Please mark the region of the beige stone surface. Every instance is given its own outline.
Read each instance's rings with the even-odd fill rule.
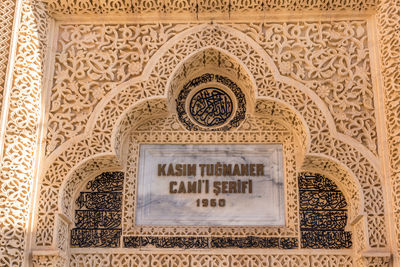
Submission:
[[[388,266],[390,260],[395,267],[399,264],[400,233],[398,183],[399,89],[400,1],[268,1],[137,1],[108,1],[20,0],[15,3],[3,1],[0,8],[3,23],[1,61],[0,72],[0,94],[2,98],[1,128],[0,229],[0,265],[5,266],[102,266],[160,265],[183,266],[333,266]],[[281,229],[258,228],[212,229],[214,235],[296,236],[298,232],[296,173],[303,170],[323,173],[336,182],[343,192],[349,205],[349,229],[353,234],[353,248],[348,250],[294,251],[246,250],[212,251],[138,251],[123,249],[70,249],[68,240],[73,221],[74,198],[86,181],[103,171],[124,170],[130,178],[136,177],[136,166],[127,164],[128,160],[137,161],[138,144],[160,142],[205,143],[271,143],[275,140],[287,141],[287,194],[291,197],[287,203],[287,225]],[[233,77],[239,81],[249,100],[249,115],[239,129],[223,133],[213,132],[190,132],[184,129],[174,113],[175,88],[206,68]],[[125,234],[139,233],[132,220],[135,183],[128,183],[125,193],[123,228]],[[157,235],[202,235],[204,228],[175,229],[143,226],[141,233]]]

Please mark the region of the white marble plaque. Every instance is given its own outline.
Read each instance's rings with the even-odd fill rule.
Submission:
[[[282,146],[277,144],[262,145],[164,145],[159,144],[155,145],[141,145],[138,178],[138,199],[136,209],[136,225],[183,225],[248,226],[280,226],[285,225],[283,161]]]

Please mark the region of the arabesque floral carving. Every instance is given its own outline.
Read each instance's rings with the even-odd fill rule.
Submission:
[[[255,88],[255,97],[273,99],[292,108],[298,118],[281,121],[301,129],[300,124],[306,124],[299,137],[301,149],[306,153],[322,155],[334,159],[349,170],[357,179],[365,210],[352,209],[353,215],[364,211],[364,216],[354,226],[356,250],[393,247],[398,260],[400,243],[390,244],[388,222],[393,225],[394,237],[400,234],[397,212],[388,220],[384,197],[386,190],[391,190],[393,207],[399,207],[398,179],[399,93],[399,4],[397,0],[371,1],[266,1],[218,0],[204,1],[184,0],[180,1],[70,0],[22,0],[20,8],[21,18],[14,23],[16,55],[9,56],[10,27],[14,14],[14,4],[4,0],[2,44],[0,59],[0,96],[3,88],[7,59],[15,63],[10,71],[10,87],[5,95],[9,97],[2,107],[8,114],[3,122],[4,130],[0,198],[3,205],[0,218],[0,265],[21,266],[26,259],[27,232],[33,189],[38,185],[38,207],[34,236],[35,248],[67,250],[65,235],[69,227],[57,217],[59,193],[70,171],[90,158],[100,155],[118,153],[112,160],[98,161],[114,168],[118,161],[123,137],[114,134],[121,131],[119,121],[132,106],[141,105],[137,112],[144,112],[142,128],[183,130],[175,117],[149,119],[154,110],[168,111],[159,99],[166,96],[167,83],[181,61],[209,46],[231,53],[238,64],[245,67]],[[90,265],[144,265],[177,264],[181,266],[199,266],[203,264],[238,265],[259,265],[265,263],[280,265],[348,265],[360,263],[366,266],[385,266],[390,262],[390,257],[367,257],[356,261],[349,255],[322,254],[292,255],[202,254],[141,252],[137,253],[84,253],[73,251],[69,266]],[[269,19],[264,22],[244,23],[229,21],[230,16],[246,11],[264,13],[271,11],[349,11],[336,19],[336,14],[314,19],[285,22]],[[76,20],[78,14],[168,15],[181,14],[193,19],[193,23],[154,23],[108,22],[104,24],[87,22],[79,24]],[[386,129],[382,130],[379,120],[381,106],[374,105],[382,100],[373,98],[379,94],[373,78],[374,53],[372,28],[375,18],[358,15],[358,11],[371,11],[376,8],[381,52],[381,68],[385,99]],[[56,24],[58,28],[54,73],[48,74],[45,62],[51,62],[47,46],[53,34],[49,29],[50,18],[47,12],[62,20],[71,15],[76,22]],[[32,263],[36,266],[66,266],[66,260],[59,256],[34,255]],[[194,18],[205,16],[211,12],[219,12],[223,22],[212,24],[202,24]],[[45,160],[39,163],[40,132],[47,129]],[[382,177],[383,172],[377,161],[385,153],[389,154],[389,177]],[[388,152],[378,146],[379,135],[384,135],[387,130]],[[44,99],[46,87],[43,83],[50,77],[52,84],[48,100]],[[36,179],[37,166],[43,166],[45,173],[40,179]],[[340,176],[343,182],[354,185],[342,169]],[[390,178],[392,188],[384,189],[383,178]],[[41,110],[41,103],[51,103],[47,110]],[[45,111],[50,115],[45,123],[41,120]],[[244,123],[241,130],[252,127],[252,123]],[[253,134],[237,135],[241,138],[252,138]],[[351,189],[348,193],[358,200],[357,195]],[[339,134],[332,132],[330,116],[333,120],[333,127]],[[66,212],[70,212],[70,207],[61,205]],[[194,138],[204,140],[202,136],[193,134]],[[328,112],[321,111],[321,106],[326,106]],[[77,178],[68,185],[74,187]],[[65,196],[71,199],[71,189]]]

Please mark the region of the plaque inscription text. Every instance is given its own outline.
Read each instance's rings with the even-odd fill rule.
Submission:
[[[284,203],[282,149],[281,145],[254,144],[250,145],[141,145],[140,152],[138,187],[138,197],[136,217],[136,225],[225,225],[229,226],[244,225],[276,226],[285,224],[284,215]]]

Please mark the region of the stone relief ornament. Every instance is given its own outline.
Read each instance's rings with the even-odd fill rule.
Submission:
[[[151,14],[191,14],[194,18],[199,15],[212,13],[235,14],[251,11],[255,12],[278,11],[361,11],[373,9],[377,7],[377,0],[359,1],[361,0],[350,0],[346,1],[342,0],[332,2],[332,1],[317,0],[309,1],[293,0],[273,1],[251,0],[175,0],[152,0],[140,1],[118,0],[111,1],[91,0],[47,0],[49,12],[55,15],[68,15],[97,14],[101,15],[112,14],[136,14],[140,15]]]
[[[300,229],[304,230],[304,246],[318,246],[318,248],[347,248],[351,247],[351,236],[349,232],[343,232],[344,227],[347,223],[347,204],[337,186],[328,179],[319,175],[305,173],[300,177],[302,192],[299,192],[302,203],[302,220]],[[163,236],[172,234],[177,235],[185,234],[190,236],[209,235],[208,230],[200,231],[201,227],[194,228],[192,233],[187,227],[182,233],[175,227],[141,227],[135,230],[130,227],[127,230],[126,246],[133,247],[141,247],[149,243],[142,243],[140,235],[152,235]],[[222,239],[217,242],[222,242],[219,248],[224,247],[247,246],[247,248],[262,246],[273,248],[275,244],[278,249],[278,238],[250,239]],[[184,243],[188,241],[187,246],[196,246],[198,239],[177,239],[176,245],[173,237],[169,239],[161,239],[153,244],[160,248],[165,241],[168,246],[179,248],[185,247]],[[148,133],[135,132],[135,139],[139,142],[153,142],[149,139],[151,135],[159,135],[154,131],[158,128],[147,128]],[[127,177],[128,192],[135,188],[136,164],[129,166]],[[137,162],[138,144],[131,143],[131,145],[128,162]],[[261,227],[254,232],[250,229],[241,229],[240,232],[244,232],[249,235],[277,235],[267,231],[260,233]],[[282,126],[275,128],[269,128],[260,121],[256,121],[253,126],[262,127],[263,131],[269,132],[273,129],[282,131]],[[315,214],[313,211],[321,213],[318,220],[311,216],[307,216],[307,212]],[[223,235],[237,233],[231,226],[230,230],[222,233],[214,232]],[[134,215],[127,215],[126,222],[133,221]],[[156,136],[155,140],[166,142],[161,136]],[[293,199],[289,198],[287,201],[289,206],[289,210]],[[293,211],[286,212],[290,215],[289,220],[291,222]],[[158,129],[159,134],[164,132],[168,129]],[[333,240],[329,240],[324,237],[330,234]],[[332,232],[329,227],[335,225],[335,231]],[[134,198],[125,201],[128,203],[134,202]],[[326,203],[333,202],[332,207],[328,207]],[[216,138],[221,142],[228,142],[220,138]],[[294,207],[297,211],[298,203],[294,203]],[[146,139],[139,136],[145,133]],[[287,176],[292,173],[288,165],[289,170]],[[194,142],[195,139],[185,141]],[[287,163],[292,161],[286,158]],[[276,107],[276,113],[280,113]],[[324,165],[330,168],[326,162]],[[305,175],[307,179],[301,179]],[[169,139],[173,136],[167,135]],[[292,153],[286,151],[287,155]],[[285,233],[281,229],[280,233]],[[205,248],[202,246],[196,248]],[[234,134],[229,137],[233,138]],[[142,126],[138,126],[143,130]]]
[[[0,178],[0,200],[1,204],[0,213],[0,266],[22,266],[28,257],[28,253],[25,253],[28,242],[29,217],[32,201],[32,194],[35,182],[38,142],[40,131],[39,123],[42,106],[41,99],[43,91],[45,62],[49,58],[48,53],[47,38],[50,34],[48,24],[50,20],[43,3],[33,0],[24,0],[18,2],[2,1],[0,6],[1,28],[0,34],[1,38],[0,61],[0,82],[3,78],[1,66],[5,60],[10,63],[8,72],[10,79],[10,83],[4,94],[7,98],[1,114],[5,120],[1,122],[4,126],[0,132],[1,138],[0,145],[2,146],[0,158],[1,173]],[[8,53],[3,48],[9,40],[10,25],[13,25],[13,19],[16,26],[13,30],[15,50],[15,54],[8,57]],[[17,10],[21,15],[13,17],[15,6],[19,6]],[[0,95],[3,89],[4,84],[0,84]]]
[[[377,10],[377,19],[379,26],[379,42],[381,49],[381,68],[384,87],[385,109],[386,127],[385,127],[387,138],[389,159],[388,168],[390,170],[391,192],[393,209],[400,207],[400,159],[399,150],[400,144],[399,140],[400,132],[400,107],[399,103],[400,95],[400,30],[399,26],[400,16],[400,4],[398,0],[396,1],[385,0],[380,2]],[[400,213],[394,211],[394,230],[396,234],[396,250],[397,258],[400,258]],[[396,260],[398,265],[400,260]]]
[[[15,1],[9,0],[4,0],[0,9],[0,27],[2,30],[1,36],[3,40],[0,45],[0,113],[2,110],[3,98],[6,76],[7,66],[11,39],[14,14],[15,6]]]
[[[89,24],[81,25],[60,25],[60,37],[55,58],[55,64],[53,86],[51,95],[50,112],[48,121],[49,127],[47,134],[47,155],[70,138],[83,133],[89,117],[96,106],[113,88],[126,81],[141,75],[147,63],[163,44],[180,32],[189,28],[191,24],[170,24],[150,23],[146,24],[109,25],[105,26]]]
[[[263,121],[267,122],[269,114],[278,114],[287,125],[291,125],[297,130],[305,126],[310,128],[302,130],[307,137],[301,137],[307,142],[300,145],[311,153],[323,154],[336,159],[350,168],[352,172],[358,174],[357,178],[361,186],[363,197],[366,201],[365,209],[368,225],[366,242],[373,247],[384,247],[386,243],[385,223],[383,213],[383,199],[377,173],[373,166],[362,152],[331,135],[329,124],[325,119],[330,117],[328,112],[323,112],[320,105],[315,103],[315,98],[311,98],[301,86],[297,87],[277,80],[268,67],[270,63],[265,60],[269,56],[259,49],[255,49],[240,37],[240,33],[232,28],[222,25],[215,26],[195,26],[186,34],[182,34],[182,39],[168,43],[168,50],[155,62],[145,81],[131,82],[126,82],[123,87],[118,87],[108,100],[103,102],[101,110],[93,114],[92,125],[90,137],[82,135],[72,141],[67,140],[68,144],[57,156],[53,156],[41,190],[41,195],[45,196],[47,192],[55,192],[51,198],[44,198],[40,200],[36,241],[39,246],[53,243],[52,228],[48,221],[53,221],[55,212],[53,203],[57,202],[56,196],[59,189],[72,166],[78,166],[80,161],[94,156],[98,153],[113,153],[112,149],[116,150],[119,157],[124,137],[138,123],[152,117],[168,113],[167,105],[162,97],[166,95],[167,82],[178,64],[205,47],[211,46],[218,47],[224,53],[232,50],[232,58],[249,69],[257,86],[255,95],[260,98],[271,98],[279,100],[295,110],[297,115],[286,116],[271,104],[264,109],[263,101],[258,105],[260,114],[265,114]],[[147,135],[145,140],[155,142],[162,140],[197,140],[201,142],[215,142],[219,140],[259,140],[262,136],[250,132],[234,135],[228,134],[224,137],[220,135],[209,135],[199,134],[194,131],[184,131],[174,134],[162,130],[165,135]],[[158,230],[143,228],[143,234],[148,234],[170,235],[176,231],[168,228]],[[177,232],[198,235],[203,230],[183,229]],[[223,236],[231,233],[231,229],[216,229],[214,233]],[[181,129],[171,118],[168,125],[173,129]],[[250,235],[260,230],[252,229],[243,230]],[[294,216],[292,225],[298,224],[298,217]],[[289,228],[288,233],[293,234],[297,231]],[[174,62],[175,66],[167,62]],[[243,123],[243,127],[250,125]],[[252,130],[258,126],[251,126]],[[291,161],[296,162],[295,157]]]
[[[201,126],[208,127],[220,126],[220,125],[225,123],[229,119],[233,112],[233,104],[232,100],[229,95],[222,90],[215,87],[209,87],[200,90],[195,93],[190,100],[189,107],[189,113],[193,120],[200,124]]]
[[[6,123],[2,166],[4,181],[0,197],[7,199],[5,206],[11,211],[2,217],[2,222],[17,222],[13,228],[1,227],[1,264],[18,266],[23,264],[27,235],[25,230],[31,190],[36,182],[32,179],[34,171],[36,144],[39,143],[40,108],[43,73],[46,61],[48,38],[52,35],[48,30],[51,19],[47,13],[69,16],[76,14],[109,14],[190,13],[222,11],[226,14],[231,11],[300,10],[355,11],[376,9],[379,26],[381,52],[382,74],[384,86],[389,150],[391,190],[394,205],[399,206],[398,173],[398,96],[399,57],[397,49],[399,40],[398,30],[399,6],[396,1],[364,1],[271,1],[229,1],[230,5],[225,1],[100,1],[33,0],[21,2],[21,18],[16,23],[16,54],[14,66],[11,70],[12,84],[8,92],[10,101],[3,107],[9,111]],[[327,106],[335,121],[337,131],[355,140],[377,155],[376,142],[377,137],[376,128],[382,127],[375,119],[376,107],[371,100],[376,92],[372,89],[370,73],[370,36],[367,25],[370,21],[351,18],[347,20],[307,21],[286,23],[287,28],[281,27],[284,23],[258,23],[256,28],[230,23],[250,36],[252,32],[265,34],[264,47],[268,53],[277,54],[273,59],[280,73],[308,86]],[[73,83],[59,86],[55,91],[63,97],[55,96],[51,101],[53,106],[49,120],[47,158],[44,165],[50,166],[39,193],[39,214],[37,248],[48,248],[52,245],[58,194],[63,180],[74,166],[97,154],[110,152],[112,130],[123,111],[138,101],[150,96],[155,96],[159,86],[154,81],[160,78],[166,82],[165,76],[155,74],[166,70],[166,76],[170,75],[169,66],[184,59],[186,51],[192,51],[204,45],[194,45],[202,39],[199,35],[177,53],[180,44],[172,50],[170,60],[158,64],[149,81],[130,86],[119,96],[109,100],[92,130],[87,124],[101,99],[120,84],[113,80],[111,85],[86,84],[77,88]],[[362,200],[365,204],[366,221],[361,220],[356,223],[354,242],[361,245],[360,250],[371,247],[382,248],[386,245],[387,221],[383,207],[383,192],[380,173],[358,146],[351,146],[330,136],[326,122],[316,119],[323,116],[308,98],[302,102],[296,95],[299,91],[273,79],[267,63],[259,58],[265,68],[246,59],[247,55],[258,56],[252,49],[244,49],[249,53],[235,54],[250,70],[257,82],[258,94],[264,96],[273,95],[294,107],[309,127],[311,145],[309,151],[330,156],[345,165],[357,176]],[[264,264],[287,265],[350,266],[359,262],[365,266],[386,266],[390,259],[370,257],[356,262],[351,256],[332,253],[328,255],[254,255],[221,253],[209,254],[181,252],[177,253],[144,252],[138,253],[84,253],[76,252],[71,255],[70,266],[86,265],[90,266],[109,265],[118,266],[176,264],[180,266],[200,266],[204,264],[258,266]],[[109,30],[102,32],[96,40],[90,38],[91,30],[87,30],[81,39],[70,42],[72,49],[78,52],[86,41],[90,46],[96,43],[103,47],[103,41],[110,37]],[[65,261],[52,256],[34,256],[33,262],[34,266],[65,266]],[[108,56],[100,53],[91,66],[99,74],[101,84],[109,73],[107,68],[101,69]],[[134,60],[132,64],[118,65],[136,78],[147,65],[146,61]],[[57,110],[59,99],[65,97],[66,103],[71,100],[69,90],[76,94],[78,90],[82,95],[75,109],[67,105],[65,110]],[[181,126],[171,117],[161,125],[154,121],[142,127],[164,127],[169,124],[174,130]],[[86,53],[80,52],[78,60],[72,60],[66,69],[86,62]],[[3,12],[7,25],[11,25],[12,6]],[[296,60],[287,60],[289,53],[272,51],[283,48],[296,52],[289,55]],[[267,90],[269,86],[286,92],[274,94]],[[87,23],[86,26],[102,29],[109,26]],[[328,68],[314,71],[322,62],[328,62]],[[58,52],[67,54],[69,44],[61,48],[57,46]],[[221,33],[212,30],[210,36],[217,39]],[[92,138],[80,138],[86,129]],[[288,91],[294,98],[281,98]],[[3,32],[3,40],[8,40],[9,32]],[[399,234],[399,225],[395,224],[394,234]],[[56,153],[49,155],[63,144],[67,144]],[[348,95],[342,93],[350,88],[353,92]],[[72,25],[60,24],[60,28],[68,28]],[[151,103],[151,108],[157,110],[156,103]],[[145,29],[138,34],[148,36]],[[57,248],[64,249],[65,244],[58,244]],[[88,53],[88,57],[95,57],[96,53]],[[272,49],[270,40],[277,43]],[[174,36],[182,32],[178,30],[170,36]],[[147,106],[137,112],[146,112]],[[118,29],[130,26],[117,25]],[[175,138],[185,137],[184,132]],[[234,39],[226,35],[228,42]],[[52,85],[58,87],[60,80]],[[65,242],[63,237],[56,242]],[[258,33],[251,38],[257,40]],[[98,85],[102,90],[95,90]],[[61,56],[60,62],[66,59]],[[77,74],[72,70],[69,74]],[[206,32],[202,37],[207,38]]]
[[[346,200],[342,192],[338,189],[337,185],[327,178],[319,174],[311,173],[300,173],[298,177],[299,195],[300,202],[299,204],[301,239],[301,247],[319,249],[323,248],[330,249],[350,248],[352,245],[352,239],[351,232],[344,231],[348,221],[347,204]]]
[[[253,40],[264,49],[274,62],[282,75],[287,76],[305,85],[316,93],[328,108],[334,119],[337,131],[353,138],[376,154],[376,133],[373,96],[366,22],[361,20],[316,23],[318,22],[222,24],[236,29]],[[69,139],[84,132],[86,123],[102,97],[109,93],[111,89],[128,80],[141,75],[150,59],[162,46],[177,34],[189,29],[194,24],[144,24],[92,25],[60,25],[60,39],[57,52],[50,112],[46,153],[49,154]],[[162,90],[173,70],[167,62],[179,62],[185,59],[185,52],[175,56],[180,59],[170,59],[158,64],[147,82],[140,83],[143,88],[141,94],[143,98],[151,96],[155,90]],[[265,80],[268,69],[254,68],[255,64],[245,51],[249,49],[245,45],[237,48],[236,57],[242,60],[254,77],[259,89],[274,86]],[[200,44],[206,46],[206,38],[216,37],[208,42],[222,48],[226,39],[216,38],[222,33],[220,27],[215,27],[207,33],[197,34],[174,44],[176,52],[185,47],[193,46],[195,41],[200,39]],[[223,57],[215,55],[213,61],[229,70],[234,66],[226,65]],[[123,49],[124,53],[118,56],[115,48],[110,48],[108,53],[101,48],[108,48],[114,42]],[[196,65],[188,64],[181,73],[186,76]],[[207,63],[209,56],[200,54],[200,59],[196,64]],[[320,45],[320,31],[325,37],[325,46]],[[242,71],[238,69],[239,80],[243,80]],[[163,81],[161,84],[155,80],[161,76]],[[134,38],[135,42],[131,44],[129,38]]]
[[[158,96],[162,95],[162,89],[166,80],[164,76],[160,77],[157,73],[164,73],[160,70],[168,70],[170,67],[170,61],[164,61],[164,63],[156,63],[155,71],[150,75],[148,80],[129,85],[124,92],[124,96],[119,95],[108,102],[103,100],[105,96],[98,97],[102,95],[106,95],[112,91],[113,86],[119,87],[118,81],[110,87],[105,86],[104,93],[96,91],[91,87],[83,86],[78,87],[85,99],[98,99],[85,108],[86,112],[81,112],[82,116],[78,117],[81,108],[78,104],[77,109],[70,113],[66,110],[65,114],[71,118],[71,123],[75,123],[75,119],[81,123],[78,128],[70,127],[63,127],[62,124],[57,124],[59,119],[53,119],[57,127],[49,126],[48,130],[49,140],[53,138],[51,131],[56,128],[53,140],[57,140],[52,147],[50,144],[47,154],[49,157],[46,165],[50,166],[48,175],[44,177],[40,194],[39,221],[38,233],[45,234],[38,239],[38,248],[42,245],[49,246],[52,244],[52,225],[54,225],[54,209],[57,205],[57,198],[60,186],[70,169],[78,165],[80,161],[84,160],[98,153],[106,153],[111,151],[111,133],[113,128],[116,124],[117,118],[122,114],[125,109],[138,101],[150,97]],[[366,159],[360,152],[342,142],[329,137],[329,131],[323,121],[314,120],[316,127],[310,127],[312,137],[312,144],[311,151],[316,151],[322,153],[326,153],[344,163],[356,173],[360,169],[355,162],[362,162],[361,166],[366,166],[365,170],[361,170],[361,173],[359,177],[363,192],[366,195],[371,199],[375,198],[378,200],[373,203],[370,202],[366,203],[368,230],[366,234],[368,241],[374,247],[383,247],[386,243],[385,230],[385,222],[382,210],[382,191],[379,185],[378,176]],[[309,105],[312,101],[308,101],[300,102],[308,108],[301,108],[300,105],[296,106],[295,101],[296,90],[272,79],[271,72],[265,67],[264,69],[258,65],[245,59],[245,55],[241,55],[235,52],[235,56],[244,62],[246,61],[246,66],[250,69],[259,85],[265,84],[272,85],[274,90],[278,88],[292,93],[293,99],[286,98],[285,102],[297,107],[296,108],[304,119],[308,124],[312,125],[312,120],[308,120],[310,117],[305,109],[312,110],[313,116],[317,117],[324,115],[319,114],[313,106]],[[344,123],[336,128],[340,130],[339,131],[355,139],[372,151],[373,151],[373,141],[375,137],[374,130],[365,130],[369,127],[365,127],[358,132],[345,132],[346,128],[348,124]],[[192,38],[193,42],[191,43],[189,38],[183,41],[192,45],[200,40],[206,39],[205,43],[209,42],[215,44],[221,40],[233,40],[232,36],[223,32],[219,32],[215,30],[205,31]],[[285,63],[285,60],[280,59],[282,64],[277,64],[282,75],[287,75],[286,70],[294,67]],[[140,67],[134,62],[130,68],[133,78],[140,77]],[[95,118],[98,114],[100,119],[95,122],[93,130],[85,127],[90,117]],[[14,152],[19,151],[15,146],[11,147],[7,146],[5,156],[7,160],[12,156]],[[271,95],[266,86],[258,86],[259,90],[257,93],[264,96]],[[317,93],[321,98],[329,103],[329,97],[326,97],[327,90],[323,88]],[[183,57],[200,48],[195,45],[191,48],[189,44],[186,48],[188,54],[182,53]],[[72,86],[60,90],[64,96],[68,95],[67,91],[70,90],[76,93],[76,87]],[[95,42],[85,38],[81,40],[76,41],[76,47],[80,50],[80,45],[85,42]],[[179,54],[174,56],[169,55],[173,62],[178,62],[182,59]],[[85,61],[84,59],[87,53],[79,54],[83,61],[73,61],[71,66]],[[88,139],[82,138],[86,130],[94,136]],[[60,116],[65,111],[54,111],[53,109],[54,114],[49,116]],[[61,144],[66,144],[56,153],[50,156],[55,149],[59,148]],[[338,107],[345,112],[352,112],[352,108],[348,109],[343,107]],[[360,30],[355,35],[365,36],[367,33]],[[30,179],[22,178],[17,180],[24,184]],[[107,78],[107,73],[99,78],[101,82]],[[363,61],[366,65],[361,64],[362,58],[358,66],[368,66],[368,61]],[[336,102],[331,103],[332,110],[336,110]],[[17,105],[11,104],[10,109],[16,110]],[[32,140],[36,139],[38,135],[31,133]],[[266,66],[268,65],[260,58],[256,58]],[[101,112],[100,110],[99,103],[105,107]],[[29,7],[25,7],[24,12],[30,12]],[[36,115],[39,113],[34,111],[27,114]],[[108,32],[107,30],[100,36],[107,36]],[[42,49],[46,49],[46,45],[38,45]],[[51,102],[57,104],[57,96]],[[149,108],[144,106],[142,111],[146,112]],[[350,158],[350,154],[355,155],[356,160]],[[309,22],[318,28],[318,23]],[[335,117],[337,123],[339,118],[344,118],[344,116]],[[65,48],[60,48],[60,51],[68,50],[66,46]],[[41,73],[42,64],[38,63],[39,68]],[[28,86],[26,88],[40,88],[35,85],[34,87]],[[150,110],[157,108],[151,104]],[[360,129],[359,125],[351,129]],[[144,63],[142,69],[145,69],[147,65]],[[69,124],[68,119],[62,123]],[[91,66],[95,69],[98,63]],[[100,73],[107,72],[107,70],[101,70]],[[62,83],[60,80],[53,85]],[[48,203],[42,203],[48,198]],[[178,49],[182,42],[175,47]],[[127,78],[124,82],[129,81],[131,78]],[[347,24],[352,24],[352,21],[348,21]],[[166,76],[172,73],[167,71]],[[163,82],[156,83],[157,79]],[[371,138],[365,137],[368,133]],[[27,13],[22,13],[25,18]],[[43,227],[47,228],[42,233]],[[221,41],[221,47],[225,46]],[[103,59],[97,62],[101,64]],[[36,78],[40,80],[40,74]],[[13,117],[16,113],[10,113]],[[33,107],[37,107],[37,105],[34,103]],[[69,107],[71,111],[75,108]],[[21,99],[19,96],[14,99]],[[52,1],[55,6],[56,1]],[[39,36],[43,37],[43,32]],[[215,38],[212,42],[210,38]],[[297,80],[301,83],[301,78]],[[367,118],[369,124],[371,120]],[[170,120],[171,124],[173,124],[173,120]],[[374,121],[371,125],[376,125]],[[28,169],[26,173],[31,173]],[[381,231],[376,231],[376,229],[381,229]],[[95,75],[91,78],[96,79]],[[66,101],[70,100],[67,96]],[[22,82],[17,79],[16,82]],[[79,101],[85,103],[85,100]],[[11,134],[7,136],[16,136]],[[182,133],[180,137],[185,136]],[[7,164],[12,161],[6,161]],[[361,117],[366,118],[363,114]],[[43,31],[42,27],[39,31]],[[200,47],[205,44],[203,42]],[[351,114],[359,114],[355,112]],[[322,144],[326,141],[326,145]],[[175,33],[170,36],[175,36]],[[219,38],[223,35],[224,38]],[[342,99],[341,96],[337,99]],[[355,104],[350,107],[355,107]],[[104,26],[96,25],[100,27]]]
[[[226,131],[233,127],[238,127],[245,117],[246,113],[246,99],[244,94],[237,84],[228,78],[217,74],[207,73],[193,79],[184,85],[176,100],[176,106],[178,118],[188,130],[211,130]]]
[[[221,31],[217,32],[210,27],[175,44],[173,48],[180,52],[181,46],[185,45],[184,53],[169,52],[165,54],[155,66],[154,75],[150,74],[150,79],[145,82],[129,85],[122,89],[120,93],[110,100],[100,113],[92,131],[93,135],[90,140],[82,140],[73,145],[59,156],[55,161],[54,169],[50,168],[49,176],[45,177],[46,183],[43,192],[50,190],[61,182],[69,167],[62,163],[69,159],[75,160],[76,164],[80,161],[97,153],[103,153],[108,151],[106,147],[112,147],[110,137],[114,127],[117,127],[117,136],[114,143],[116,151],[120,151],[123,139],[122,137],[138,123],[154,116],[168,113],[165,103],[156,95],[163,95],[166,87],[164,79],[158,80],[160,72],[168,76],[174,68],[163,62],[179,62],[192,53],[198,51],[198,40],[204,42],[200,47],[217,42],[220,47],[224,48],[224,43],[230,40],[228,45],[237,44],[239,48],[232,50],[250,49],[249,54],[257,55],[256,51],[250,48],[239,38]],[[237,52],[236,57],[246,60],[248,66],[257,74],[255,79],[259,85],[257,93],[259,97],[273,97],[291,105],[301,114],[302,120],[297,120],[295,114],[286,116],[276,107],[280,105],[265,105],[262,100],[258,106],[260,114],[265,114],[263,119],[266,123],[268,116],[276,114],[281,116],[287,125],[294,125],[294,129],[301,129],[303,119],[310,128],[311,137],[301,138],[303,140],[311,140],[310,151],[317,153],[326,153],[330,156],[341,160],[355,172],[360,174],[359,179],[364,186],[363,193],[368,200],[366,208],[368,219],[373,221],[372,228],[368,233],[369,237],[366,242],[379,247],[386,243],[383,217],[375,214],[374,210],[379,210],[383,203],[379,186],[370,187],[371,183],[369,179],[375,180],[377,178],[372,166],[368,162],[358,151],[330,136],[328,127],[324,119],[324,115],[310,98],[302,91],[292,86],[275,81],[262,57],[245,57]],[[169,128],[160,128],[162,135],[148,134],[143,137],[145,141],[150,142],[185,140],[197,140],[201,142],[216,142],[220,140],[239,142],[241,140],[262,140],[262,136],[249,132],[241,134],[227,136],[198,134],[194,131],[184,131],[180,133],[173,134],[164,129],[179,129],[172,118],[160,124],[169,126]],[[42,223],[44,218],[52,220],[50,201],[41,202],[40,210],[46,210],[47,217],[39,217],[38,232],[37,241],[47,243],[51,238],[51,227]],[[148,236],[154,234],[161,236],[181,234],[186,235],[200,235],[203,229],[172,229],[167,227],[160,229],[142,227],[142,234]],[[254,228],[236,230],[219,228],[221,229],[213,229],[212,233],[221,236],[232,234],[232,231],[249,235],[259,234],[264,235],[272,234],[276,236],[279,232],[274,233]],[[138,102],[137,107],[124,119],[120,122],[120,126],[115,126],[116,118]],[[145,97],[144,90],[154,98],[148,101],[139,101]],[[292,225],[298,225],[298,218],[293,213]],[[129,223],[124,221],[127,225],[127,230],[135,235],[135,229],[130,228]],[[288,235],[296,234],[296,229],[287,229]],[[251,129],[262,128],[262,125],[249,127]],[[81,150],[82,146],[90,148],[90,150]],[[291,156],[290,161],[295,163],[295,158]],[[350,150],[353,156],[347,156]],[[153,122],[147,125],[157,125]],[[306,149],[308,144],[302,144]],[[360,168],[360,161],[362,166],[367,169]],[[163,136],[168,139],[159,139]]]
[[[75,221],[75,227],[71,231],[71,247],[116,247],[120,246],[122,206],[122,193],[124,176],[123,172],[105,172],[87,182],[86,187],[80,193],[76,200]]]

